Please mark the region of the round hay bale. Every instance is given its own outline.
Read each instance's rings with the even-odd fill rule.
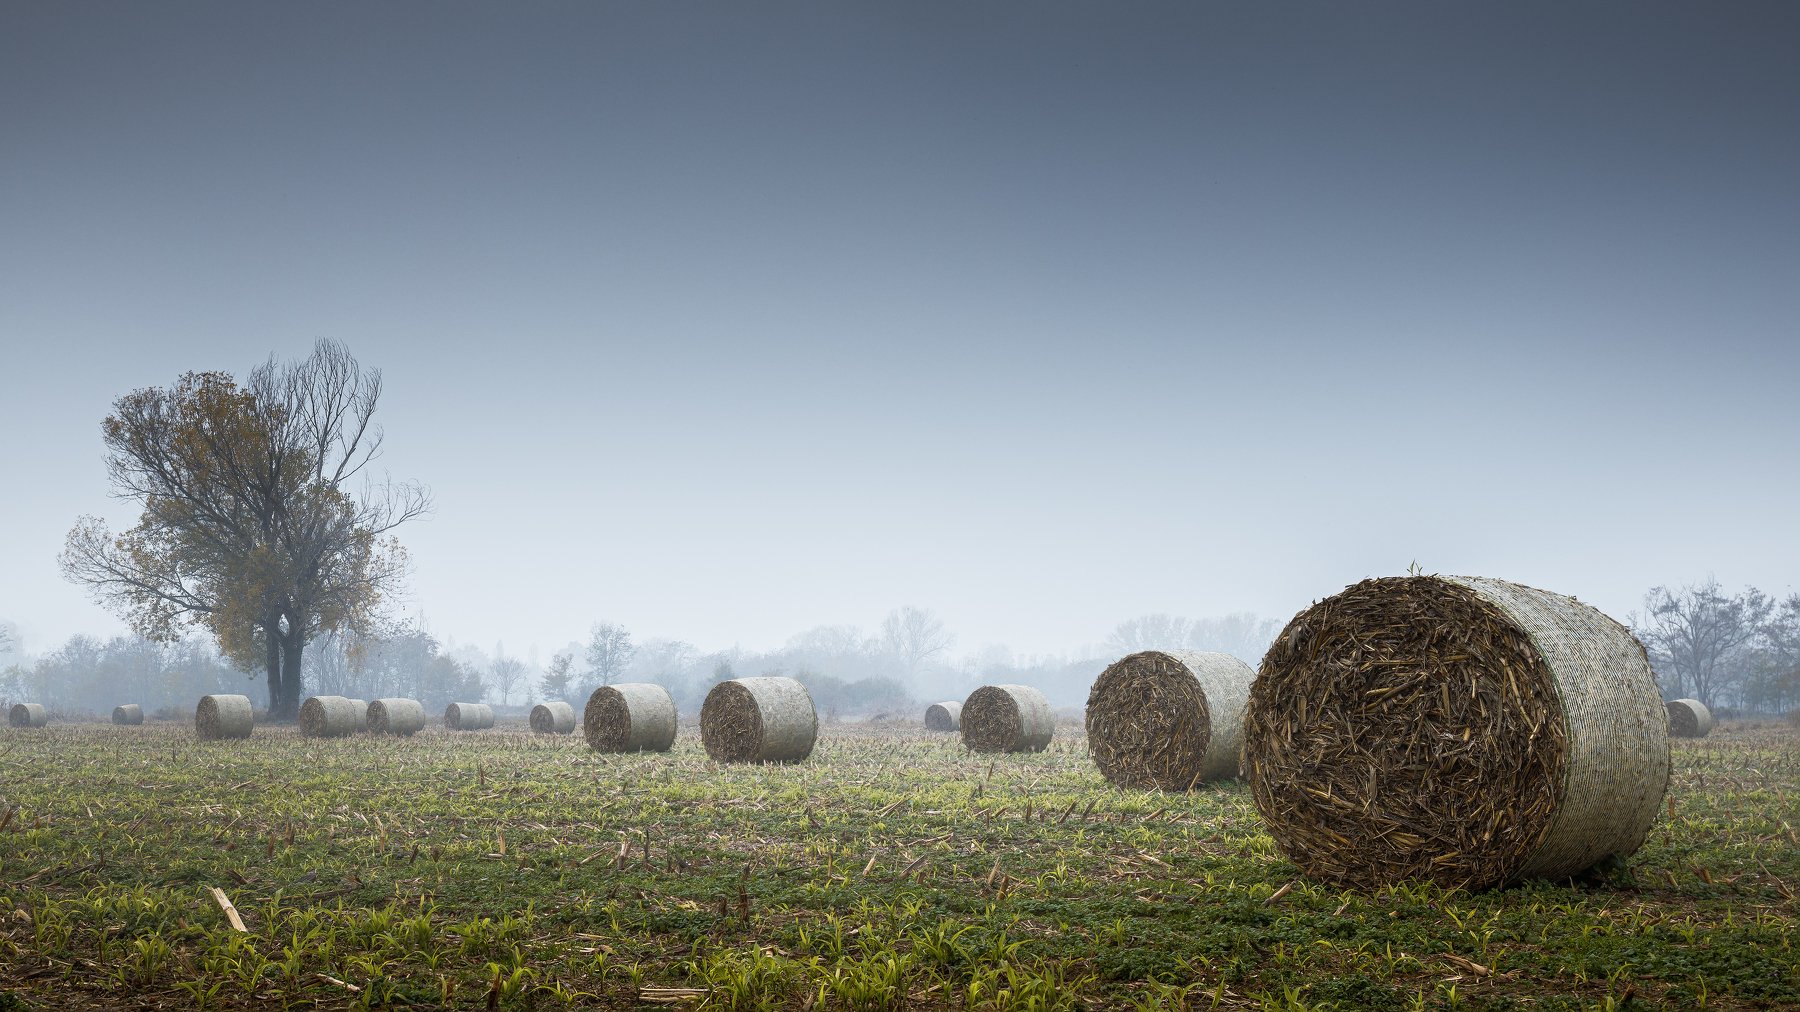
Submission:
[[[813,702],[803,683],[789,677],[754,677],[723,681],[712,687],[703,704],[700,722],[703,744],[710,758],[720,762],[784,762],[805,760],[816,744],[818,719]]]
[[[32,703],[19,703],[11,705],[8,715],[9,726],[21,728],[40,728],[46,726],[48,719],[48,712],[42,704]]]
[[[144,717],[140,704],[122,704],[114,708],[112,712],[112,723],[116,725],[125,725],[129,726],[142,725]]]
[[[197,705],[195,718],[198,737],[203,740],[246,739],[250,737],[254,726],[254,711],[250,699],[245,695],[213,694],[203,696]]]
[[[334,695],[308,697],[302,704],[298,714],[298,724],[303,737],[314,738],[344,737],[354,734],[365,726],[366,706],[362,701]]]
[[[1244,661],[1225,653],[1154,650],[1131,654],[1106,667],[1090,689],[1085,721],[1090,751],[1102,774],[1113,784],[1132,788],[1186,791],[1204,780],[1228,779],[1238,774],[1244,709],[1255,673]]]
[[[493,728],[495,719],[492,708],[489,704],[452,702],[447,706],[444,716],[444,726],[450,730],[473,731]]]
[[[955,732],[959,730],[962,703],[957,701],[943,701],[930,705],[926,710],[924,716],[924,725],[926,730],[940,732]]]
[[[1684,738],[1705,737],[1715,726],[1715,720],[1707,706],[1695,699],[1684,699],[1666,702],[1666,710],[1670,736]]]
[[[583,733],[589,747],[600,752],[669,751],[677,733],[677,710],[671,695],[664,686],[648,683],[622,683],[598,687],[590,696],[583,711]]]
[[[1474,890],[1529,878],[1562,878],[1638,849],[1655,818],[1670,776],[1670,754],[1659,692],[1642,647],[1622,625],[1575,599],[1491,578],[1417,576],[1364,581],[1299,613],[1270,647],[1252,689],[1246,716],[1245,765],[1254,801],[1278,847],[1310,877],[1362,889],[1416,878]]]
[[[962,740],[965,746],[976,752],[991,753],[1039,752],[1047,747],[1054,733],[1055,719],[1047,700],[1037,688],[1016,684],[981,686],[969,695],[961,708],[959,721]]]
[[[529,725],[534,732],[542,734],[571,734],[576,726],[575,714],[572,705],[564,701],[554,701],[535,705],[529,714]],[[657,751],[666,751],[666,746]]]
[[[410,736],[424,729],[426,720],[424,707],[419,701],[406,698],[384,698],[371,701],[366,708],[366,727],[370,732],[389,735]]]

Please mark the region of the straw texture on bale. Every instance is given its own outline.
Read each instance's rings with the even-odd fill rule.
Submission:
[[[1090,689],[1085,720],[1090,752],[1103,775],[1114,784],[1139,789],[1189,790],[1201,781],[1233,778],[1238,772],[1244,709],[1255,673],[1244,661],[1225,653],[1177,651],[1146,651],[1128,655],[1106,668]]]
[[[298,714],[298,724],[303,737],[316,738],[342,737],[352,735],[364,728],[366,719],[366,704],[362,701],[334,695],[308,697],[302,704]]]
[[[535,705],[529,715],[529,725],[534,732],[542,734],[569,734],[573,732],[576,722],[572,705],[565,701],[554,701]]]
[[[590,748],[606,753],[651,751],[664,752],[671,748],[677,732],[677,710],[671,695],[663,686],[649,683],[620,683],[599,687],[591,694],[584,708],[582,724],[584,737]]]
[[[931,705],[926,710],[924,716],[925,730],[941,732],[954,732],[959,730],[962,703],[957,701],[942,701]]]
[[[47,726],[48,712],[42,704],[32,703],[16,703],[9,709],[8,720],[9,726],[23,728],[37,728]]]
[[[203,695],[196,708],[196,729],[198,737],[203,740],[244,739],[251,736],[254,725],[253,705],[247,696],[231,694]]]
[[[963,744],[975,752],[992,753],[1039,752],[1047,748],[1054,734],[1055,719],[1045,696],[1034,687],[1015,684],[981,686],[968,696],[960,711],[960,731]]]
[[[384,698],[371,701],[366,709],[366,726],[369,731],[379,734],[410,736],[424,729],[426,720],[424,707],[419,701],[406,698]]]
[[[1706,736],[1715,727],[1715,720],[1709,709],[1697,699],[1679,699],[1667,702],[1666,710],[1669,727],[1669,733],[1672,737],[1695,738]]]
[[[1487,578],[1416,576],[1365,581],[1302,612],[1285,628],[1262,661],[1246,714],[1245,765],[1254,801],[1278,847],[1310,877],[1363,889],[1414,878],[1475,889],[1526,879],[1567,877],[1639,848],[1656,816],[1671,770],[1661,699],[1642,646],[1623,626],[1574,598]]]
[[[815,706],[803,683],[788,677],[754,677],[723,681],[714,686],[703,703],[700,721],[703,744],[710,758],[720,762],[787,762],[807,759],[816,744],[818,721]]]
[[[489,729],[494,726],[495,717],[491,706],[487,704],[452,702],[446,708],[444,715],[444,726],[450,730],[471,731]]]
[[[112,712],[112,723],[116,725],[142,725],[144,718],[142,709],[139,704],[122,704],[114,708]]]

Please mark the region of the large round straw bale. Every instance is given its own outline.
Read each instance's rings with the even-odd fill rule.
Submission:
[[[583,712],[583,733],[589,747],[601,752],[669,751],[677,732],[677,710],[671,695],[663,686],[650,683],[621,683],[599,687],[590,695]]]
[[[493,728],[494,723],[494,712],[489,704],[451,702],[446,708],[444,716],[444,725],[448,730],[473,731]]]
[[[201,740],[241,739],[250,738],[254,724],[253,704],[247,696],[230,694],[213,694],[204,696],[200,699],[196,709],[196,731]]]
[[[1372,887],[1412,878],[1475,889],[1528,878],[1561,878],[1638,849],[1655,818],[1670,776],[1670,757],[1660,696],[1642,646],[1622,625],[1575,599],[1491,578],[1417,576],[1364,581],[1299,613],[1276,640],[1262,662],[1246,714],[1245,763],[1253,798],[1277,846],[1309,876],[1352,887]]]
[[[349,736],[364,728],[366,719],[366,704],[359,700],[333,695],[308,697],[302,704],[298,714],[298,724],[303,737],[317,738]]]
[[[409,736],[422,730],[426,722],[424,706],[419,701],[406,698],[384,698],[371,701],[366,709],[366,728],[373,733]]]
[[[529,725],[534,732],[544,734],[569,734],[573,732],[576,722],[572,705],[565,701],[554,701],[535,705],[529,715]]]
[[[1698,700],[1685,698],[1667,702],[1666,709],[1670,736],[1686,738],[1705,737],[1714,727],[1716,722],[1708,707]]]
[[[8,715],[9,726],[24,728],[38,728],[46,726],[48,719],[48,713],[44,705],[35,703],[16,703],[11,706]]]
[[[958,701],[942,701],[930,705],[926,710],[924,716],[925,730],[941,732],[954,732],[959,730],[962,703]]]
[[[817,738],[817,714],[812,700],[803,683],[789,677],[754,677],[723,681],[714,686],[703,703],[700,721],[703,744],[710,758],[722,762],[804,761],[811,754]]]
[[[1054,733],[1055,719],[1047,700],[1035,687],[1015,684],[981,686],[968,696],[960,711],[960,730],[963,744],[974,751],[986,753],[1039,752],[1047,747]]]
[[[1188,790],[1201,781],[1236,777],[1242,736],[1243,711],[1255,673],[1244,661],[1225,653],[1153,650],[1128,655],[1106,668],[1090,689],[1085,720],[1090,752],[1103,775],[1113,783],[1130,788]]]
[[[112,712],[112,723],[116,725],[142,725],[144,717],[140,704],[122,704],[114,708]]]

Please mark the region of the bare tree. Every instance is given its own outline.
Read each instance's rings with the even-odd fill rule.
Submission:
[[[1747,653],[1773,609],[1773,601],[1753,587],[1735,596],[1727,596],[1713,578],[1699,584],[1677,588],[1655,587],[1645,596],[1645,614],[1631,616],[1631,624],[1665,683],[1665,691],[1691,694],[1709,707],[1717,706],[1723,694],[1736,686],[1745,677]]]
[[[526,680],[527,667],[522,660],[505,656],[502,649],[497,643],[495,658],[490,667],[490,672],[493,688],[499,693],[502,705],[510,705],[510,693]]]
[[[914,677],[927,662],[948,650],[954,641],[954,636],[947,631],[941,621],[930,611],[908,606],[890,612],[883,621],[881,638],[882,646],[899,660],[907,677]]]
[[[631,641],[629,633],[624,627],[607,623],[597,623],[592,627],[586,653],[589,680],[599,685],[609,685],[622,673],[636,651]]]
[[[1262,618],[1250,612],[1238,612],[1219,617],[1196,620],[1189,626],[1188,645],[1191,649],[1229,653],[1253,665],[1258,663],[1281,628],[1275,619]]]
[[[1109,653],[1122,656],[1147,650],[1167,650],[1182,649],[1188,646],[1193,624],[1184,618],[1159,613],[1146,615],[1120,623],[1109,636],[1104,645]]]

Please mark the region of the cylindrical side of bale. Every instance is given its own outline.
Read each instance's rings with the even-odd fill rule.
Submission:
[[[308,697],[301,705],[298,716],[299,727],[303,737],[322,738],[349,736],[364,728],[366,720],[366,704],[361,701],[340,696],[329,695]]]
[[[968,696],[960,711],[960,731],[963,744],[975,752],[995,753],[1039,752],[1047,748],[1054,734],[1055,718],[1047,700],[1040,690],[1030,686],[1015,684],[981,686]]]
[[[121,704],[112,710],[112,723],[116,725],[126,725],[130,726],[141,725],[144,719],[142,709],[139,704]]]
[[[804,760],[811,754],[817,739],[817,714],[812,700],[803,683],[789,677],[754,677],[723,681],[714,686],[704,701],[700,721],[703,744],[710,758],[720,762],[783,762]]]
[[[254,709],[248,696],[231,694],[213,694],[201,697],[196,709],[196,731],[201,740],[243,739],[251,737],[254,724]]]
[[[1146,651],[1126,656],[1105,669],[1090,689],[1085,719],[1090,751],[1102,774],[1113,784],[1141,789],[1188,790],[1202,781],[1233,778],[1238,772],[1244,709],[1255,674],[1248,664],[1230,654],[1186,651]]]
[[[447,706],[444,716],[444,725],[448,730],[472,731],[492,728],[494,724],[494,715],[491,705],[480,703],[468,703],[452,702]]]
[[[529,724],[534,733],[547,734],[571,734],[576,726],[575,714],[572,705],[565,701],[553,701],[535,705],[529,715]]]
[[[663,686],[650,683],[621,683],[598,687],[590,696],[584,708],[582,724],[584,737],[589,747],[600,752],[669,751],[677,734],[677,710],[671,694]]]
[[[19,703],[11,705],[8,715],[9,726],[23,728],[40,728],[46,726],[48,718],[48,711],[44,705],[36,703]]]
[[[1312,877],[1363,889],[1415,878],[1474,889],[1526,879],[1566,877],[1639,848],[1656,816],[1671,774],[1666,715],[1643,648],[1624,626],[1573,598],[1490,578],[1415,576],[1364,581],[1299,613],[1276,640],[1262,662],[1246,713],[1245,764],[1253,799],[1277,847]]]
[[[373,733],[406,736],[412,735],[422,730],[426,722],[425,709],[419,701],[406,698],[383,698],[370,701],[366,711],[366,728]]]
[[[1715,726],[1716,722],[1708,707],[1697,699],[1686,698],[1669,701],[1665,706],[1671,737],[1692,738],[1705,737]]]
[[[958,701],[942,701],[930,705],[926,710],[924,716],[924,725],[926,730],[940,732],[955,732],[959,730],[962,703]]]

